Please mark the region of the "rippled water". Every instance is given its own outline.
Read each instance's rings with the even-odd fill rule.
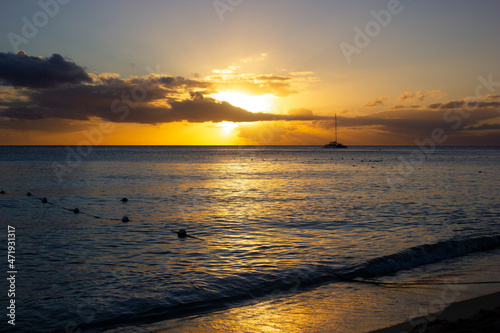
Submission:
[[[288,295],[348,279],[388,277],[395,273],[416,271],[418,267],[495,249],[500,246],[500,172],[500,148],[436,148],[432,153],[424,153],[415,147],[355,147],[344,150],[301,147],[93,147],[92,152],[78,152],[77,147],[0,147],[1,166],[0,187],[7,193],[0,196],[3,229],[10,225],[16,228],[17,246],[18,294],[17,328],[46,332],[82,329],[99,331],[119,326],[147,324],[258,301],[274,294]],[[184,229],[195,238],[180,239],[173,231]],[[121,223],[122,216],[128,216],[131,222]],[[72,213],[73,208],[79,208],[80,214]]]

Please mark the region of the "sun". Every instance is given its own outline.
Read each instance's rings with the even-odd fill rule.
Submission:
[[[251,112],[270,112],[272,107],[272,102],[276,97],[270,94],[258,95],[249,95],[245,93],[239,92],[232,90],[228,90],[224,91],[220,91],[217,93],[208,96],[220,101],[224,101],[229,103],[234,106],[239,107]]]
[[[216,124],[218,125],[216,126],[221,127],[222,133],[222,134],[226,136],[235,133],[235,128],[240,125],[237,123],[227,121],[223,121]]]

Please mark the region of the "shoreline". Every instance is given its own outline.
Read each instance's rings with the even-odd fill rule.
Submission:
[[[437,332],[450,331],[461,328],[461,332],[472,332],[485,331],[496,332],[500,331],[500,292],[493,293],[453,303],[441,311],[416,318],[407,321],[390,327],[370,331],[370,333],[396,333]]]
[[[373,301],[380,305],[395,297],[404,297],[399,290],[389,293],[385,299],[372,299],[373,295],[380,295],[380,289],[374,286],[366,286],[355,291],[347,285],[338,284],[335,289],[341,291],[338,298],[329,298],[332,289],[326,286],[307,292],[264,300],[249,304],[208,313],[173,319],[132,327],[137,332],[148,332],[165,333],[169,332],[196,333],[207,333],[226,332],[237,333],[266,332],[270,330],[284,332],[310,332],[314,333],[335,332],[402,333],[441,332],[500,332],[500,291],[493,291],[489,294],[452,303],[441,311],[410,319],[395,308],[387,309],[382,313],[377,313],[377,306],[373,307]],[[123,333],[131,331],[130,325],[104,331],[108,333]],[[353,311],[352,305],[361,303],[363,307]],[[360,311],[368,316],[358,317],[355,313]],[[404,309],[412,309],[409,302],[405,304]],[[413,304],[413,308],[419,307],[418,302]],[[342,294],[351,296],[344,298]],[[342,289],[348,294],[343,294]]]

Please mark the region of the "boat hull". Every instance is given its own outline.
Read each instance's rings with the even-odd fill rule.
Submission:
[[[325,143],[324,148],[332,148],[337,149],[346,148],[348,147],[340,143],[334,142],[330,142],[332,143],[326,144]]]

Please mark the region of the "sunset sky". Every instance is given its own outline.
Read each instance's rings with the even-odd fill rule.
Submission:
[[[122,0],[95,1],[42,0],[37,1],[0,1],[0,144],[133,144],[185,145],[268,144],[321,145],[333,140],[334,114],[339,120],[339,141],[347,145],[414,145],[426,139],[444,145],[500,145],[500,0],[467,1],[401,0],[342,1],[338,0],[211,0],[142,1]]]

